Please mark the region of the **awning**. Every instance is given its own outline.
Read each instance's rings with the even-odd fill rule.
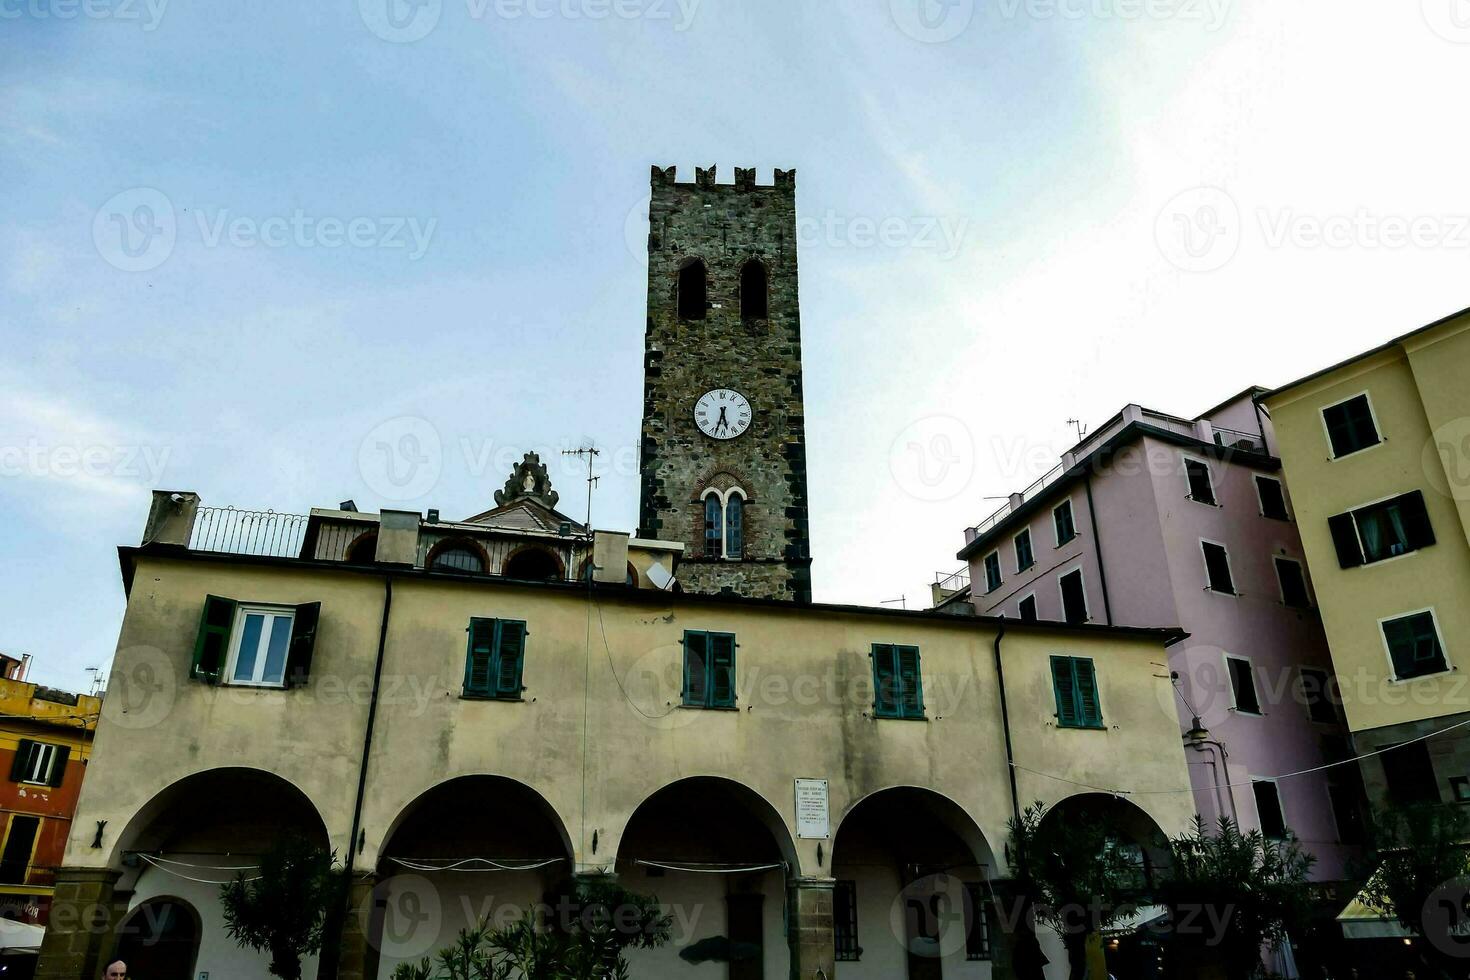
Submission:
[[[45,931],[44,927],[8,919],[0,918],[0,955],[33,955],[38,954]]]
[[[1400,924],[1396,918],[1368,906],[1364,900],[1364,895],[1360,892],[1337,917],[1342,929],[1344,937],[1350,939],[1381,939],[1386,938],[1397,939],[1408,938],[1413,935]]]
[[[1107,937],[1131,934],[1149,926],[1168,915],[1168,911],[1166,907],[1160,905],[1138,906],[1132,914],[1116,921],[1103,930],[1102,934]]]

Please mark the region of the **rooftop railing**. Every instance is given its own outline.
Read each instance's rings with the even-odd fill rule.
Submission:
[[[956,592],[969,586],[970,576],[968,566],[955,572],[946,574],[942,572],[936,573],[935,583],[943,592]]]
[[[973,540],[991,531],[1022,505],[1038,496],[1054,483],[1074,464],[1129,424],[1138,422],[1188,438],[1204,441],[1211,439],[1221,447],[1265,454],[1267,449],[1260,435],[1213,425],[1207,421],[1190,420],[1131,404],[1105,426],[1087,435],[1063,455],[1062,461],[1017,494],[1012,494],[1007,503],[972,528],[967,530],[967,540]]]
[[[298,557],[309,521],[306,515],[278,513],[270,510],[263,511],[243,510],[232,507],[199,507],[189,545],[192,550],[223,553],[275,557]]]
[[[352,544],[374,530],[374,526],[335,521],[319,521],[313,530],[309,541],[307,535],[311,520],[308,515],[238,509],[233,507],[199,507],[188,547],[198,551],[253,556],[291,558],[301,557],[337,561],[345,560]]]

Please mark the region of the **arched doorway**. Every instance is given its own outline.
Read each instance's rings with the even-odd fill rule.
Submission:
[[[374,919],[369,925],[370,946],[382,952],[378,971],[367,976],[389,977],[397,964],[434,956],[461,932],[487,920],[492,927],[505,927],[532,911],[574,870],[571,842],[560,815],[537,791],[510,778],[487,775],[459,777],[430,789],[405,807],[390,829],[379,864]]]
[[[155,965],[145,971],[124,955],[131,976],[191,978],[207,971],[212,976],[267,980],[270,955],[239,946],[227,933],[220,905],[220,886],[239,875],[250,876],[275,843],[292,834],[324,849],[330,845],[327,830],[314,804],[297,787],[273,773],[247,768],[224,768],[195,773],[159,792],[133,817],[118,838],[115,861],[124,873],[116,889],[131,896],[118,948]],[[318,967],[315,956],[303,960],[303,976],[314,976]],[[190,955],[185,963],[186,935]],[[184,973],[173,972],[182,964]]]
[[[833,842],[832,872],[838,883],[834,895],[834,927],[837,975],[841,977],[912,978],[988,977],[994,944],[999,942],[991,881],[995,874],[994,855],[978,826],[960,805],[940,794],[916,787],[893,787],[863,798],[843,815]]]
[[[1169,861],[1168,838],[1151,816],[1127,799],[1102,793],[1087,793],[1065,798],[1047,809],[1038,827],[1039,848],[1061,867],[1071,864],[1115,869],[1108,876],[1121,871],[1122,887],[1115,907],[1107,908],[1095,901],[1099,896],[1084,887],[1087,875],[1063,876],[1075,882],[1077,891],[1069,903],[1076,906],[1072,936],[1087,941],[1089,932],[1099,932],[1108,969],[1116,975],[1155,980],[1162,975],[1158,938],[1150,926],[1163,916],[1164,909],[1153,904],[1153,892]],[[1048,930],[1043,946],[1052,962],[1066,964],[1083,956],[1076,941],[1066,941]],[[1098,851],[1108,852],[1102,859]]]
[[[668,785],[647,798],[633,813],[619,842],[616,865],[620,883],[634,893],[655,896],[673,912],[670,942],[662,948],[631,951],[627,957],[633,976],[726,976],[730,980],[785,979],[790,961],[785,929],[785,878],[796,863],[794,845],[780,816],[763,796],[737,782],[715,777],[693,777]]]
[[[156,980],[192,980],[201,937],[200,916],[188,902],[172,897],[159,897],[143,902],[132,910],[119,927],[117,948],[110,959],[120,959],[127,964],[129,975]]]

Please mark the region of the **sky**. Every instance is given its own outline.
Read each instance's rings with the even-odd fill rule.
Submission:
[[[1249,385],[1276,386],[1470,304],[1470,133],[1457,110],[1470,84],[1470,4],[1457,0],[1363,4],[1221,0],[328,0],[316,3],[172,0],[0,0],[0,554],[0,651],[34,656],[32,679],[76,690],[111,660],[124,607],[116,548],[139,543],[153,488],[197,491],[205,504],[298,513],[352,498],[362,510],[439,508],[447,518],[483,511],[523,451],[541,451],[569,514],[586,508],[584,475],[562,449],[601,447],[593,524],[631,530],[636,522],[649,166],[706,167],[798,170],[801,294],[814,582],[817,600],[925,606],[935,573],[955,571],[964,531],[1057,461],[1082,424],[1097,426],[1130,401],[1191,417]]]

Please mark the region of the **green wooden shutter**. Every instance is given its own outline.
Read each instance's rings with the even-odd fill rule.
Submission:
[[[49,781],[49,785],[53,787],[59,787],[63,784],[70,753],[69,746],[56,746]]]
[[[706,706],[708,701],[708,634],[700,631],[686,631],[684,635],[685,656],[684,671],[684,694],[683,703],[687,705]]]
[[[1090,659],[1074,658],[1073,663],[1079,722],[1083,727],[1101,727],[1102,719],[1096,681],[1094,662]]]
[[[910,646],[900,646],[895,648],[899,686],[899,713],[901,717],[912,718],[923,717],[924,712],[919,648]]]
[[[874,686],[874,712],[877,717],[896,717],[898,713],[898,675],[895,648],[888,644],[874,644],[870,654],[873,664]]]
[[[294,613],[286,667],[285,682],[287,687],[303,685],[309,678],[314,652],[314,647],[320,614],[321,602],[296,605]]]
[[[492,693],[491,681],[496,621],[491,619],[472,618],[467,631],[469,635],[465,673],[464,694],[486,696]]]
[[[1412,549],[1424,548],[1435,544],[1436,540],[1428,514],[1423,493],[1419,489],[1398,498],[1404,523],[1408,546]]]
[[[190,676],[215,685],[220,681],[227,654],[237,603],[232,599],[208,595],[204,603],[192,661]]]
[[[711,707],[734,707],[736,703],[735,676],[735,638],[734,634],[714,633],[709,635],[710,678]]]
[[[1053,656],[1051,662],[1059,725],[1063,727],[1076,727],[1079,723],[1073,668],[1070,658]]]
[[[1328,523],[1340,566],[1346,568],[1361,566],[1364,562],[1355,524],[1351,512],[1330,517]]]
[[[29,769],[34,754],[38,747],[36,742],[26,739],[20,739],[12,765],[10,780],[17,783],[22,782]]]
[[[518,621],[498,621],[497,652],[495,670],[496,696],[507,698],[519,698],[522,690],[522,676],[526,631],[525,623]]]

